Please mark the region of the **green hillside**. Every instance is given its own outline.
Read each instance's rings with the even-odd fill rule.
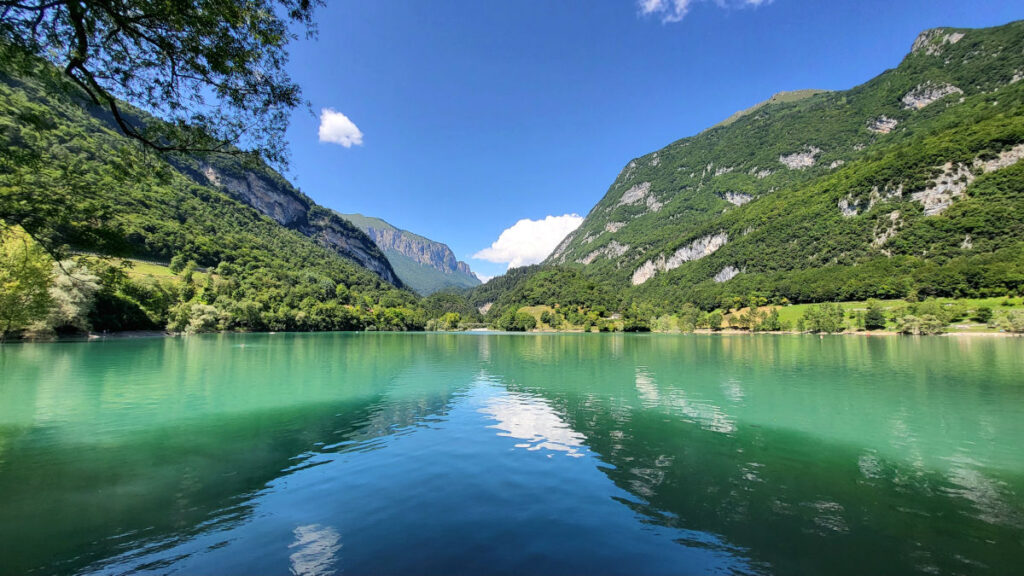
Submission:
[[[737,112],[713,127],[727,126],[733,123],[737,120],[753,113],[767,105],[782,103],[796,102],[824,92],[823,90],[805,89],[806,90],[786,91],[775,94],[770,98],[751,107]]]
[[[911,293],[927,296],[995,296],[1024,291],[1024,164],[1016,163],[1024,154],[1024,23],[1016,22],[984,30],[938,29],[922,33],[901,65],[856,88],[766,103],[737,118],[629,162],[580,227],[567,238],[538,270],[512,283],[511,292],[475,294],[472,298],[508,305],[555,305],[589,292],[605,294],[608,306],[643,306],[667,313],[688,302],[709,310],[753,294],[771,301],[811,302],[902,297]]]
[[[260,211],[234,197],[228,186],[207,184],[187,170],[197,159],[157,156],[112,129],[103,114],[90,106],[55,68],[5,49],[0,74],[0,220],[8,229],[0,240],[15,242],[22,227],[47,251],[46,260],[86,253],[77,259],[99,285],[89,310],[92,330],[148,328],[275,330],[306,330],[380,328],[423,328],[424,319],[413,294],[396,288],[359,264],[360,254],[383,262],[381,270],[390,274],[390,266],[368,238],[345,221],[334,222],[310,201],[300,206],[289,226],[279,223],[273,210]],[[165,263],[182,276],[173,280],[135,277],[108,256],[129,257]],[[238,159],[214,160],[225,176],[243,168]],[[282,178],[257,165],[254,180]],[[325,238],[308,238],[302,231],[315,230]],[[270,190],[261,184],[247,188],[262,193]],[[209,269],[209,274],[192,274],[195,269]],[[300,204],[302,196],[289,199]]]

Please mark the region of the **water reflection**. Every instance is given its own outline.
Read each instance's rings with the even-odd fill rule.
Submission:
[[[1024,436],[1024,391],[1017,381],[1020,353],[997,342],[965,347],[935,340],[579,336],[381,335],[211,337],[177,341],[0,349],[0,573],[150,572],[331,574],[344,571],[693,573],[890,574],[925,572],[1010,573],[1023,562],[1024,460],[1015,441]]]
[[[567,423],[559,417],[544,400],[521,393],[498,393],[488,399],[480,412],[487,415],[497,422],[489,427],[499,430],[498,436],[513,438],[526,441],[515,444],[515,448],[524,448],[531,451],[545,450],[564,453],[571,457],[583,457],[585,449],[583,435],[571,429]]]
[[[337,555],[341,548],[340,535],[333,527],[316,524],[297,526],[294,530],[295,541],[288,545],[288,549],[296,549],[289,555],[290,565],[290,573],[294,576],[327,576],[337,573],[335,568],[339,561]]]

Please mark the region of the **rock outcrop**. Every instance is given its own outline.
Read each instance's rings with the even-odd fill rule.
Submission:
[[[585,265],[590,264],[600,257],[615,258],[623,255],[629,250],[630,246],[621,244],[613,240],[603,247],[590,253],[576,262]]]
[[[715,275],[713,279],[717,283],[723,283],[730,280],[742,272],[736,267],[732,265],[729,265],[724,268]]]
[[[357,214],[340,214],[341,217],[350,222],[367,234],[378,247],[386,253],[403,282],[421,294],[427,294],[450,287],[471,287],[480,283],[468,264],[458,260],[453,252],[447,245],[396,227],[381,219]]]
[[[663,205],[651,192],[651,182],[643,182],[628,189],[622,196],[616,206],[632,205],[641,203],[645,204],[650,211],[655,212],[661,209]]]
[[[887,134],[891,132],[898,125],[899,121],[884,115],[871,120],[868,124],[868,130],[876,133]]]
[[[636,270],[631,279],[632,285],[641,285],[658,273],[676,269],[684,263],[701,259],[715,252],[728,242],[728,233],[722,233],[702,237],[675,251],[667,260],[663,254],[656,259],[647,261]]]
[[[958,43],[966,34],[954,31],[948,31],[942,28],[936,28],[922,33],[916,38],[911,50],[912,54],[923,54],[933,56],[941,54],[944,46]]]
[[[742,193],[731,192],[727,192],[724,197],[726,201],[737,206],[741,206],[750,202],[753,198],[751,195]]]
[[[901,100],[902,104],[905,109],[913,109],[918,110],[952,94],[963,94],[963,90],[950,84],[934,84],[930,82],[918,86],[903,96]]]
[[[321,207],[296,189],[286,180],[278,174],[265,167],[247,167],[236,161],[224,160],[215,165],[203,162],[196,166],[179,166],[183,171],[201,184],[219,187],[236,199],[250,206],[284,226],[313,239],[323,246],[375,273],[384,281],[400,287],[402,283],[384,254],[369,237],[350,223],[328,210]]]
[[[804,150],[786,155],[779,156],[779,162],[792,170],[803,170],[814,166],[816,162],[816,157],[822,152],[819,148],[811,146]]]

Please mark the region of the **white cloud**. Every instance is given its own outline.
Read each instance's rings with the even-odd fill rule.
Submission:
[[[561,216],[548,216],[541,220],[522,219],[501,233],[498,239],[489,247],[474,254],[472,258],[498,263],[508,263],[509,269],[538,263],[544,260],[568,234],[577,228],[583,221],[583,217],[576,214],[566,214]]]
[[[356,145],[361,146],[363,142],[363,134],[355,124],[345,115],[330,108],[321,109],[319,132],[319,141],[338,144],[346,148]]]
[[[494,276],[490,276],[481,274],[477,272],[474,272],[474,274],[481,283],[487,283],[489,280],[494,278]]]
[[[654,15],[660,17],[663,23],[679,22],[686,16],[692,6],[697,3],[711,1],[721,8],[738,8],[750,6],[755,7],[770,4],[773,0],[637,0],[641,15],[646,16]]]

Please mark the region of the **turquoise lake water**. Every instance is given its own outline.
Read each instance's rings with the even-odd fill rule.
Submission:
[[[966,338],[637,335],[369,334],[220,335],[52,344],[0,345],[0,574],[481,574],[1012,574],[1024,571],[1024,339]]]

